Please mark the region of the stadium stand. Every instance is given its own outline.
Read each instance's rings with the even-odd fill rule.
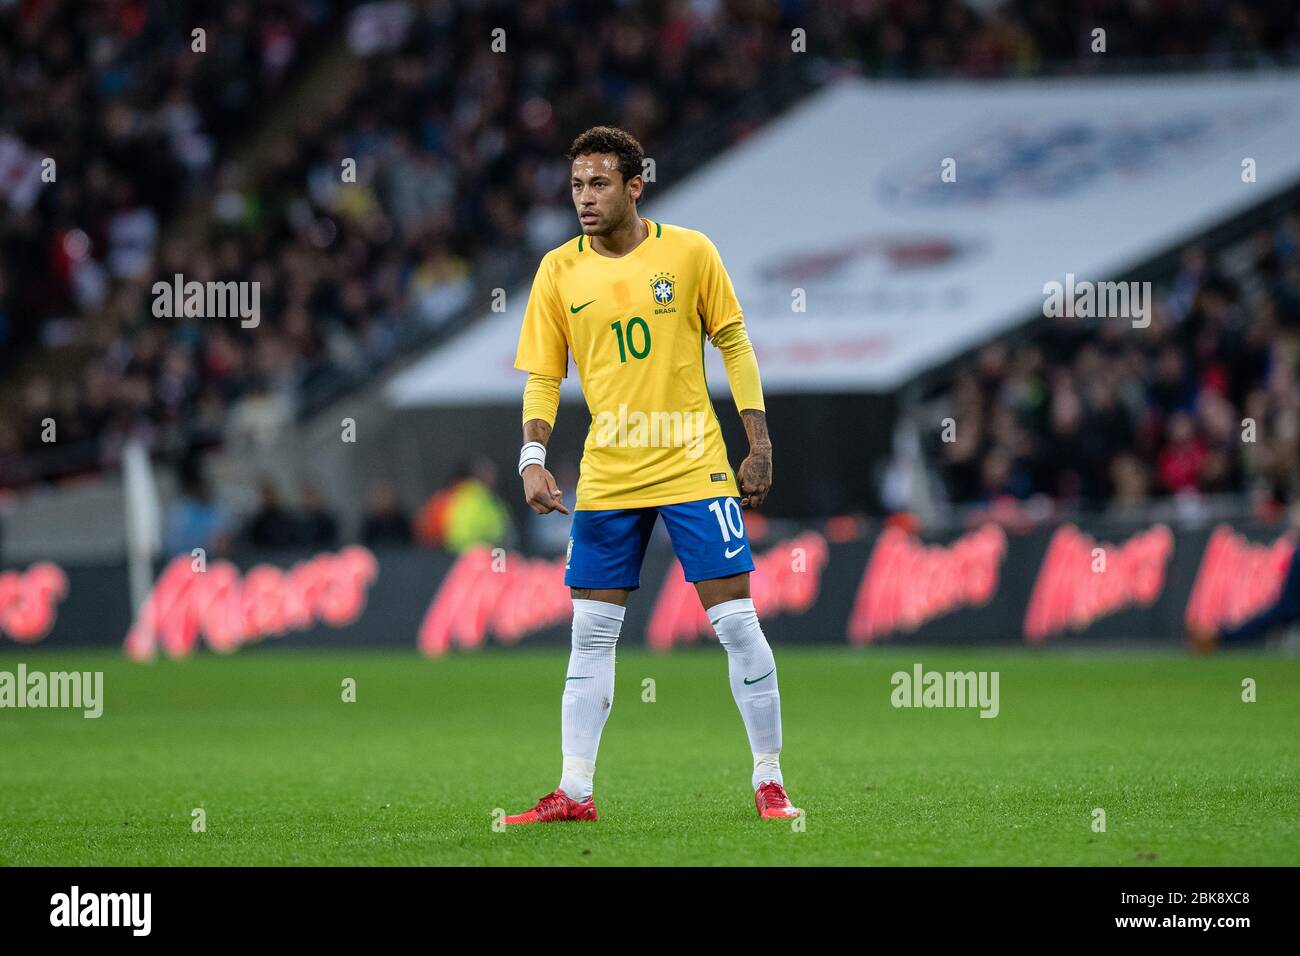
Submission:
[[[1300,49],[1300,5],[1286,1],[1261,9],[1207,2],[1078,4],[934,2],[830,5],[717,3],[663,4],[633,13],[619,6],[578,3],[338,6],[304,1],[169,4],[128,0],[92,8],[49,0],[0,9],[0,81],[8,91],[0,121],[7,161],[30,171],[32,157],[52,157],[67,174],[51,184],[7,178],[0,272],[0,486],[21,487],[112,467],[130,436],[174,460],[222,440],[265,442],[279,428],[469,322],[477,293],[521,276],[542,250],[570,231],[561,153],[576,116],[598,111],[637,133],[656,156],[683,150],[685,169],[747,136],[794,96],[839,69],[875,76],[1001,76],[1100,70],[1081,40],[1091,23],[1109,30],[1112,54],[1103,65],[1253,66],[1292,56]],[[161,322],[151,316],[147,291],[154,278],[179,273],[201,280],[255,279],[263,283],[267,328],[243,339],[216,325]],[[256,167],[232,159],[264,113],[344,32],[364,67],[358,81],[342,84],[321,115],[304,120]],[[1019,461],[1000,479],[1003,456],[991,445],[973,459],[1014,492],[1069,487]],[[496,25],[528,53],[499,70],[478,38]],[[792,53],[786,23],[808,24],[823,44],[809,69]],[[947,469],[955,498],[980,494],[969,461]],[[189,24],[204,23],[212,38],[208,59],[189,56]],[[356,159],[360,189],[340,191],[335,173],[344,158]],[[197,206],[203,209],[202,232],[168,230]],[[82,129],[60,122],[72,102],[90,103]],[[1114,479],[1090,467],[1085,492],[1104,494]],[[57,450],[42,442],[40,423],[51,416],[60,424]],[[1143,446],[1138,453],[1149,470],[1162,450]],[[1157,15],[1164,30],[1143,29]],[[166,59],[139,54],[168,48]]]
[[[1151,327],[1138,330],[1125,323],[1070,317],[1047,320],[1030,342],[989,344],[959,368],[935,415],[950,415],[964,424],[955,442],[932,441],[929,449],[949,502],[990,504],[1000,499],[1026,500],[1038,496],[1121,511],[1142,507],[1157,497],[1249,492],[1263,503],[1284,501],[1297,491],[1300,421],[1300,207],[1293,207],[1245,240],[1214,256],[1197,244],[1183,250],[1175,276],[1158,292]]]

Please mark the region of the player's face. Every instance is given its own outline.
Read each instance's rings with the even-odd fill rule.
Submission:
[[[608,235],[627,219],[641,189],[641,177],[637,176],[625,183],[614,154],[597,153],[579,156],[573,161],[571,182],[573,198],[583,233],[587,235]]]

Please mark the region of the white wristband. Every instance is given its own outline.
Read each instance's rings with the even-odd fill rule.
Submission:
[[[522,475],[526,467],[535,464],[545,467],[546,453],[546,448],[541,442],[531,441],[524,444],[521,449],[518,468],[519,474]]]

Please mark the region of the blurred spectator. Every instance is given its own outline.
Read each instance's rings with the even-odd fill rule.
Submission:
[[[401,509],[395,487],[389,481],[379,481],[372,486],[367,511],[363,520],[362,540],[365,545],[372,548],[388,545],[405,545],[412,542],[411,518]]]
[[[232,544],[231,523],[228,513],[213,500],[211,490],[206,481],[196,470],[190,470],[183,477],[182,494],[167,514],[164,547],[168,556],[185,554],[202,547],[208,557],[228,555]]]
[[[1158,475],[1165,490],[1172,493],[1196,489],[1206,460],[1206,450],[1204,442],[1197,434],[1194,420],[1187,412],[1177,412],[1169,421],[1167,444],[1160,453],[1158,461]]]
[[[1110,462],[1109,477],[1114,491],[1107,511],[1108,516],[1119,519],[1139,519],[1149,513],[1148,507],[1150,503],[1146,470],[1136,455],[1125,452],[1114,457]]]
[[[323,549],[336,547],[339,539],[337,518],[326,506],[319,487],[315,482],[304,481],[301,486],[301,511],[298,517],[300,528],[300,543],[314,548]]]
[[[268,548],[292,546],[300,544],[301,526],[296,516],[283,505],[274,482],[268,478],[263,478],[259,485],[259,507],[245,528],[245,537],[252,546]]]
[[[417,541],[424,545],[442,547],[458,554],[476,545],[505,545],[513,542],[513,528],[507,507],[496,493],[497,468],[489,458],[481,457],[471,462],[462,463],[448,486],[434,493],[422,508],[416,522]]]

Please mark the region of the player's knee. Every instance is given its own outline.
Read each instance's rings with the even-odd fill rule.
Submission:
[[[769,646],[761,627],[755,622],[753,626],[733,629],[715,629],[720,644],[729,653],[748,654],[752,652]]]
[[[707,613],[711,614],[714,608],[732,601],[742,600],[751,598],[748,572],[722,578],[718,578],[697,582],[695,586],[701,602]]]
[[[616,605],[596,606],[599,602],[588,601],[575,604],[572,633],[572,645],[574,650],[587,653],[603,653],[612,652],[616,644],[622,626],[623,608]]]
[[[761,630],[755,629],[754,631],[723,636],[719,634],[719,644],[730,654],[749,654],[761,648],[768,646],[766,639]]]

